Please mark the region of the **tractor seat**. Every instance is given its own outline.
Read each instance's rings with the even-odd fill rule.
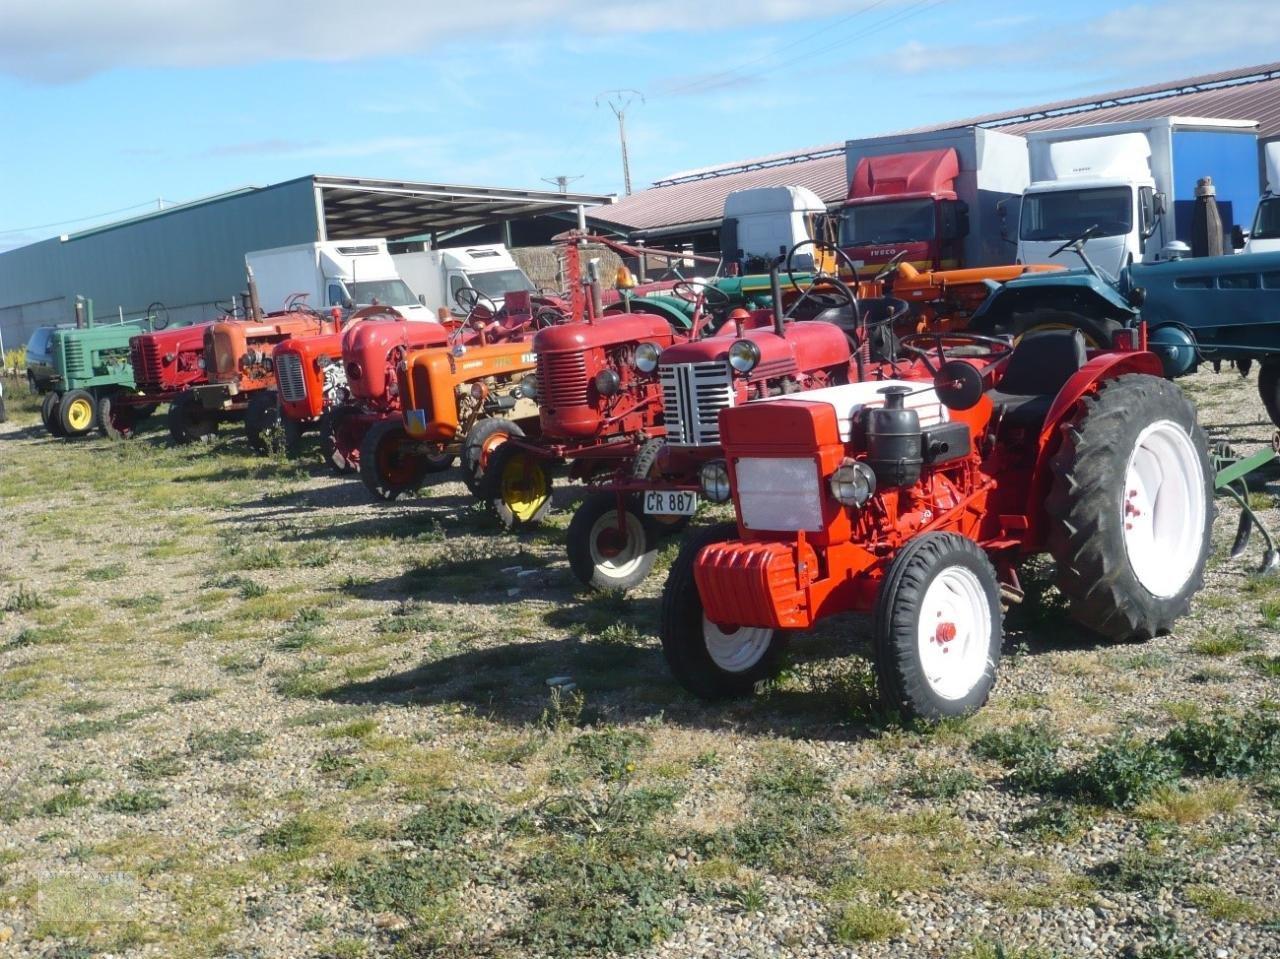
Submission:
[[[1001,415],[1001,423],[1010,427],[1039,429],[1054,399],[1065,384],[1085,363],[1087,358],[1083,336],[1078,330],[1055,330],[1024,337],[1015,347],[997,387],[988,391],[988,396]]]

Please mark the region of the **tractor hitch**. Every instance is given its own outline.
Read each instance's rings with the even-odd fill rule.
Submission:
[[[1254,527],[1258,529],[1266,545],[1259,572],[1266,573],[1280,568],[1280,556],[1273,536],[1257,515],[1249,501],[1251,480],[1256,487],[1265,478],[1276,478],[1280,464],[1280,454],[1276,451],[1280,443],[1279,432],[1270,447],[1246,456],[1240,456],[1228,445],[1220,444],[1211,451],[1211,461],[1213,465],[1215,491],[1226,494],[1236,502],[1241,511],[1236,533],[1229,554],[1232,559],[1238,558],[1248,547]]]

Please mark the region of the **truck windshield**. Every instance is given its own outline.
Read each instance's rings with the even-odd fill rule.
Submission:
[[[500,299],[508,292],[525,290],[533,291],[534,287],[522,270],[514,269],[480,273],[469,273],[468,278],[476,290],[495,300]]]
[[[402,279],[389,279],[387,280],[365,281],[348,283],[347,288],[356,306],[360,307],[370,305],[376,300],[381,305],[396,307],[418,305],[419,301]]]
[[[841,225],[841,247],[853,247],[930,240],[935,237],[936,229],[933,199],[924,199],[849,206],[845,209]]]
[[[1280,196],[1266,198],[1260,203],[1251,235],[1251,239],[1280,239]]]
[[[1066,240],[1078,236],[1092,226],[1097,226],[1094,236],[1116,236],[1128,234],[1132,227],[1133,202],[1131,187],[1117,187],[1065,190],[1026,194],[1023,200],[1020,223],[1020,239],[1030,241]]]

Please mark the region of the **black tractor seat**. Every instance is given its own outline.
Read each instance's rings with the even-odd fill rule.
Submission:
[[[1072,375],[1084,365],[1087,359],[1083,335],[1077,330],[1054,330],[1023,337],[1014,348],[998,386],[987,393],[997,411],[1002,427],[1039,429],[1054,399]]]

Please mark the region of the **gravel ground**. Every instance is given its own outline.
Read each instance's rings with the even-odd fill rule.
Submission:
[[[988,707],[971,719],[932,730],[904,730],[882,720],[867,697],[867,622],[843,617],[795,640],[785,673],[752,700],[713,708],[690,699],[668,677],[655,634],[662,573],[626,601],[577,593],[560,545],[574,495],[566,489],[548,528],[519,538],[497,532],[454,481],[407,502],[371,505],[359,483],[310,467],[252,458],[233,431],[207,449],[169,449],[158,426],[128,445],[47,438],[31,404],[13,403],[0,446],[0,956],[501,956],[628,953],[640,956],[1265,957],[1280,955],[1280,781],[1265,762],[1239,776],[1177,776],[1126,804],[1073,794],[1070,779],[1030,789],[982,743],[1012,732],[1047,729],[1061,742],[1053,762],[1078,773],[1108,744],[1152,741],[1189,720],[1280,711],[1280,580],[1257,576],[1260,540],[1236,561],[1225,556],[1237,515],[1222,501],[1207,586],[1176,633],[1141,644],[1099,644],[1066,620],[1044,569],[1031,570],[1028,602],[1010,614],[1001,677]],[[1271,441],[1252,378],[1206,372],[1183,381],[1212,436],[1248,451]],[[1280,530],[1271,490],[1254,504]]]

